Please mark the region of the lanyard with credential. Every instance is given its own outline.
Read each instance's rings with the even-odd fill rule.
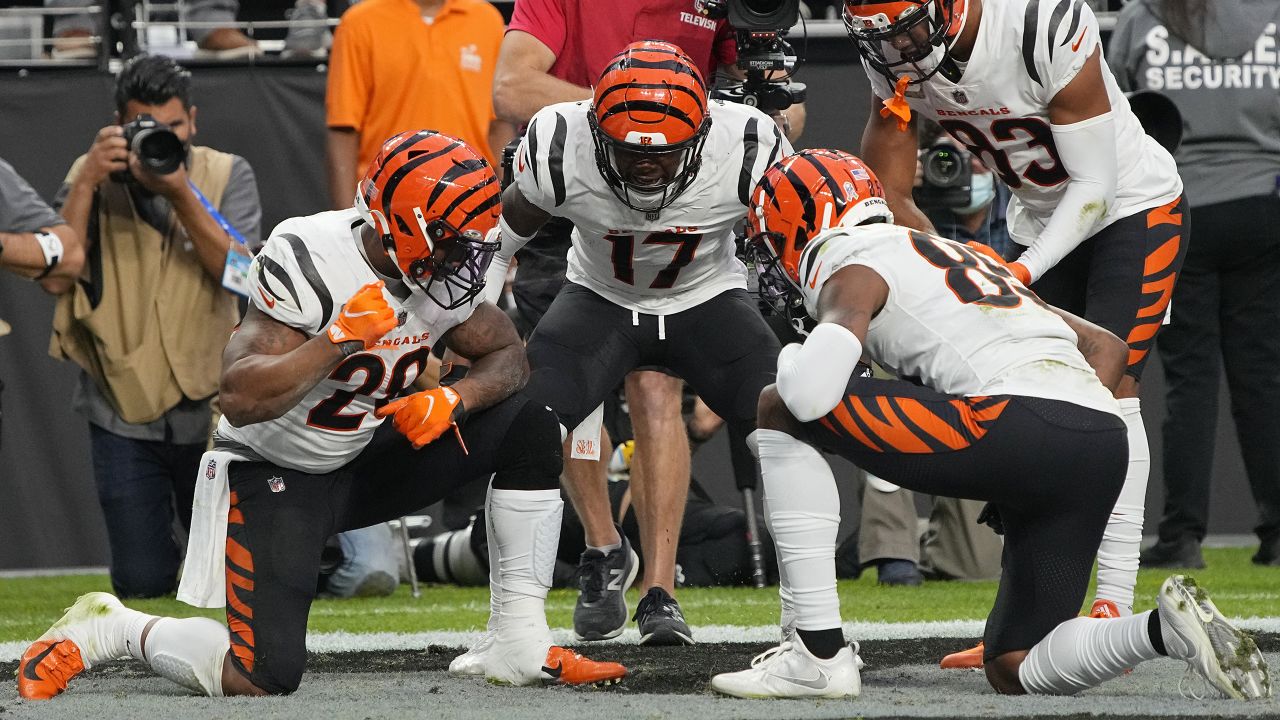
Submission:
[[[228,250],[222,280],[223,287],[242,296],[248,296],[249,278],[252,255],[244,236],[231,225],[227,220],[192,182],[188,180],[189,187],[208,213],[235,242]]]

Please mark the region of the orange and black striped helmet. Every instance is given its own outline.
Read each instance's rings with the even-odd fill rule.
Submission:
[[[633,209],[650,212],[666,207],[691,185],[700,167],[702,148],[712,123],[707,109],[708,95],[705,82],[695,63],[680,48],[670,43],[650,40],[632,43],[612,59],[595,87],[590,122],[599,170],[617,197]],[[657,161],[663,168],[659,179],[641,182],[631,175],[634,163],[645,158]]]
[[[485,239],[497,223],[501,211],[499,182],[488,162],[461,140],[434,130],[402,132],[386,140],[357,185],[355,204],[364,221],[378,233],[389,256],[394,260],[406,280],[447,309],[461,307],[482,291],[486,271],[499,244]]]
[[[951,48],[964,25],[967,12],[967,0],[845,0],[843,18],[848,34],[871,67],[893,83],[901,76],[909,76],[911,84],[921,83],[940,71],[949,68],[958,77],[958,69],[951,58]]]
[[[801,255],[807,245],[823,231],[836,226],[850,227],[871,222],[893,222],[893,216],[888,207],[883,188],[873,172],[857,157],[839,150],[807,149],[780,159],[767,169],[753,190],[747,220],[747,248],[755,262],[762,295],[776,305],[781,301],[793,305],[798,298],[801,282],[799,267]]]

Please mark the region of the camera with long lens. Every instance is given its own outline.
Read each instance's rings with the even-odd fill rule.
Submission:
[[[923,170],[922,184],[913,189],[913,198],[916,205],[923,210],[965,207],[971,203],[972,169],[968,155],[951,142],[943,140],[936,143],[923,152],[920,159]]]
[[[184,162],[186,155],[186,149],[183,143],[169,126],[156,120],[150,114],[141,114],[136,118],[123,126],[123,136],[128,146],[129,152],[137,156],[141,165],[154,175],[167,175],[176,171]],[[131,182],[135,180],[128,168],[112,174],[112,179],[118,182]]]
[[[432,583],[448,583],[466,586],[477,586],[486,584],[489,580],[487,541],[481,528],[481,532],[474,532],[478,524],[477,519],[473,517],[471,523],[463,529],[445,532],[423,538],[414,549],[414,562],[418,576],[422,581]]]
[[[712,20],[726,19],[734,29],[737,54],[737,65],[745,74],[745,80],[719,84],[712,94],[714,98],[753,106],[767,113],[778,112],[805,100],[806,85],[789,81],[799,62],[796,52],[784,37],[799,19],[799,0],[695,0],[695,7],[700,14]]]

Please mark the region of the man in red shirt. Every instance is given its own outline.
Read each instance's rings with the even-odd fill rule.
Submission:
[[[694,60],[705,77],[712,78],[717,70],[738,77],[733,31],[726,22],[699,16],[690,0],[621,0],[605,3],[582,0],[519,0],[501,46],[494,81],[494,106],[497,117],[522,126],[540,109],[552,103],[591,99],[591,86],[616,53],[635,40],[660,39],[677,45]],[[674,598],[675,559],[690,475],[690,451],[681,413],[681,379],[660,372],[640,370],[629,374],[625,384],[636,443],[631,472],[631,491],[640,529],[645,573],[642,588],[662,588],[666,599],[659,608],[642,602],[635,616],[646,644],[677,644],[693,642]],[[581,592],[574,614],[575,631],[581,639],[603,639],[619,635],[628,618],[624,594],[637,572],[637,558],[612,518],[603,462],[572,458],[575,453],[566,454],[564,485],[583,523],[588,546],[580,564]],[[554,217],[516,257],[519,265],[514,288],[517,308],[529,330],[543,316],[564,281],[571,223]],[[799,104],[775,116],[790,140],[802,130],[804,110]]]

